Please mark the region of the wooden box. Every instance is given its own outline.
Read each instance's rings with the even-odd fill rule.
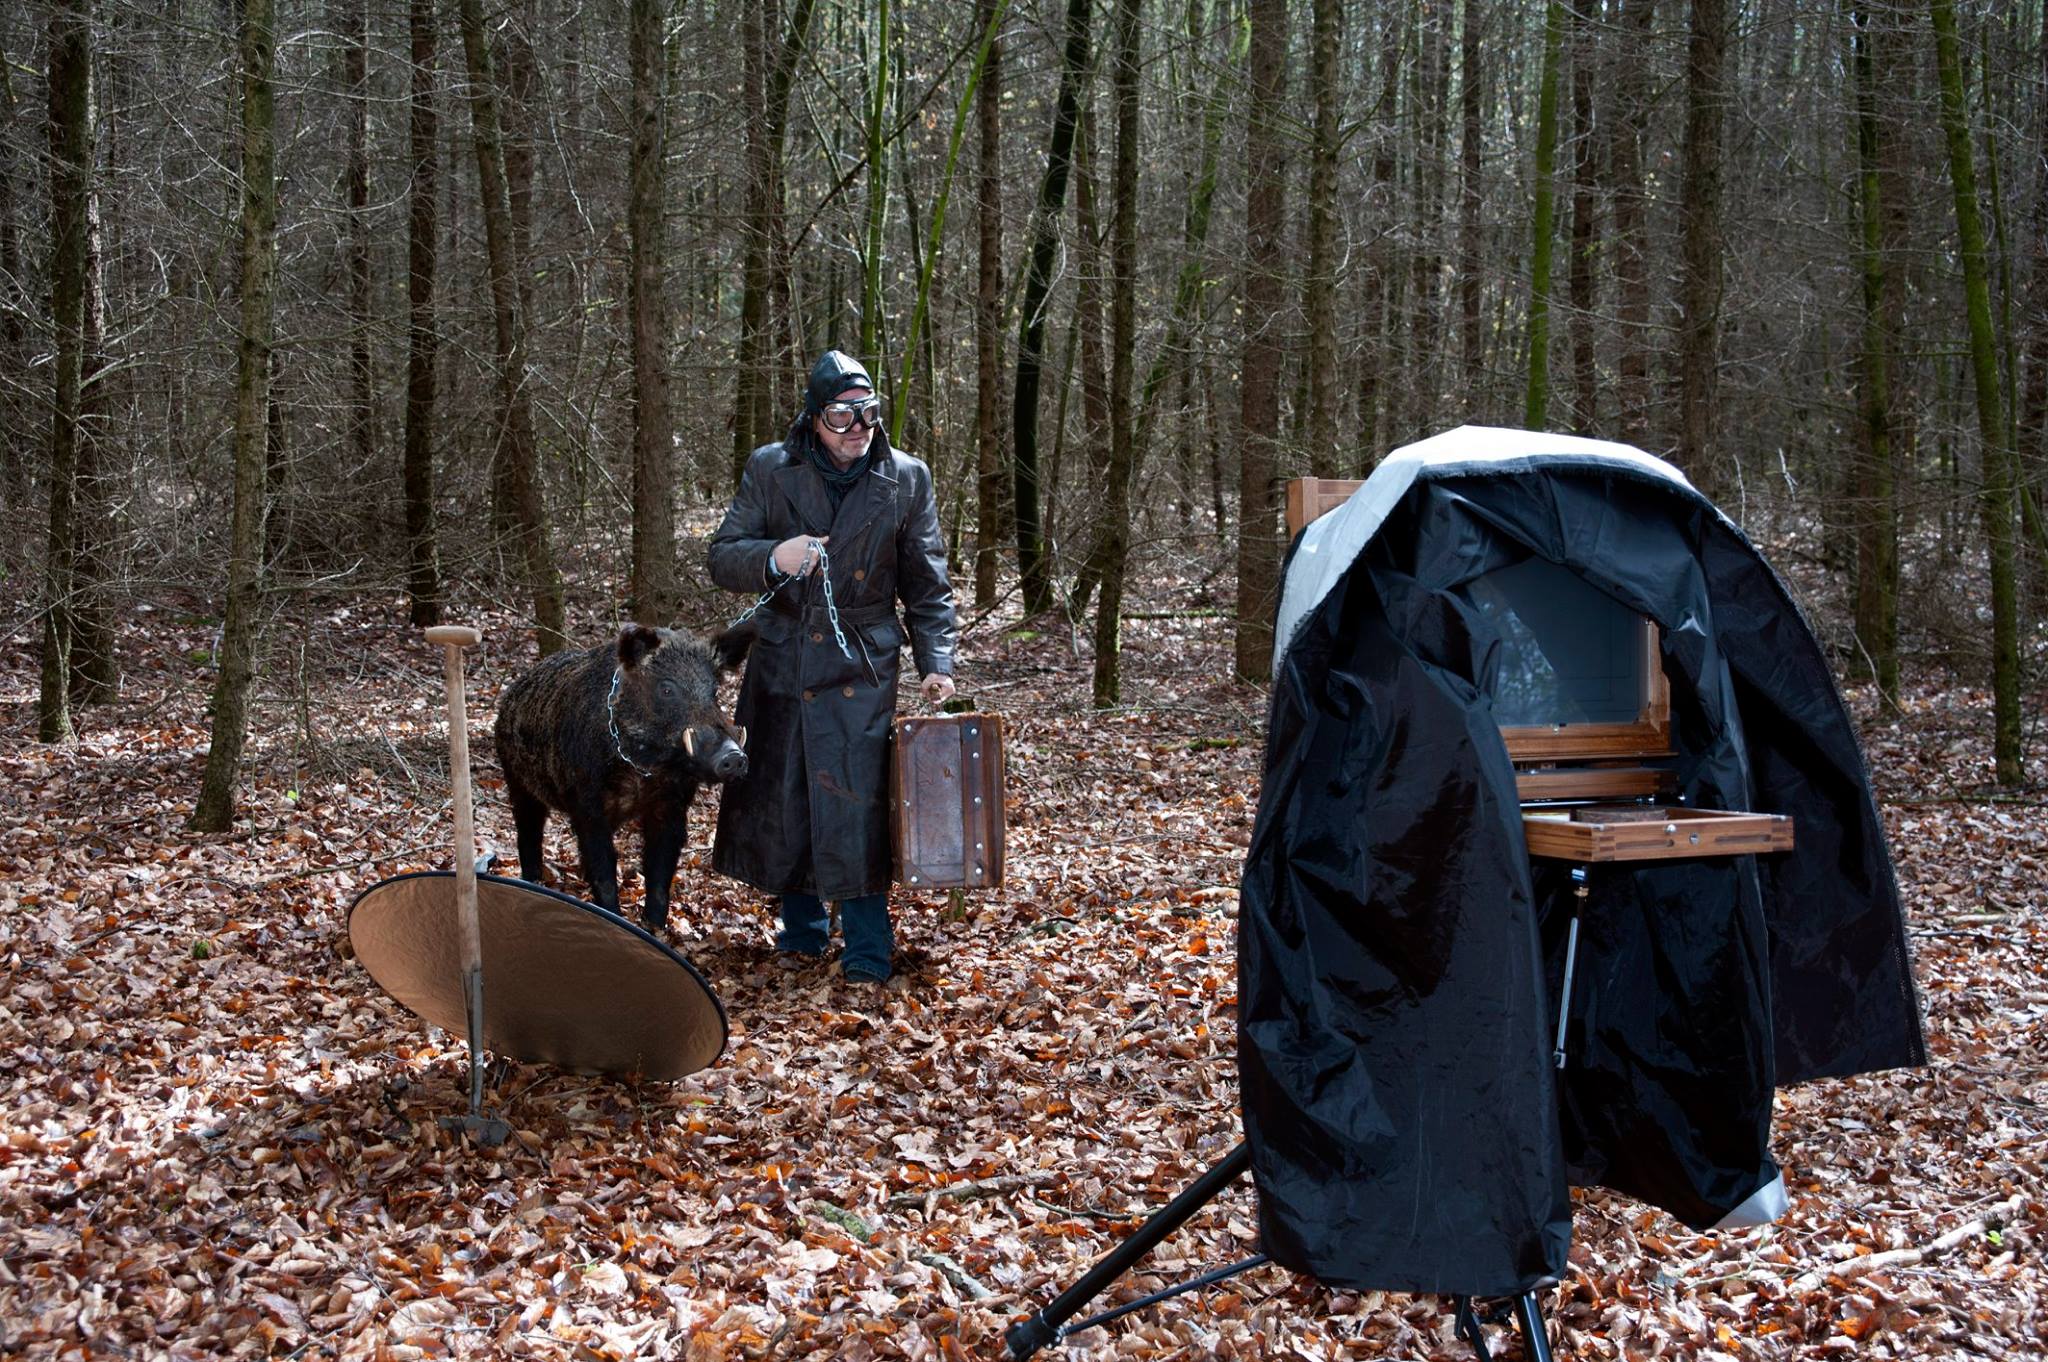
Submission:
[[[1585,863],[1749,854],[1787,850],[1793,846],[1793,820],[1780,815],[1645,805],[1563,808],[1524,807],[1522,818],[1529,855]]]
[[[912,889],[996,887],[1002,882],[1004,845],[1004,764],[1000,718],[992,714],[968,713],[955,715],[906,717],[895,720],[891,787],[896,879]]]
[[[1308,524],[1341,505],[1362,485],[1361,480],[1304,477],[1289,480],[1285,488],[1285,514],[1287,533],[1290,540]]]

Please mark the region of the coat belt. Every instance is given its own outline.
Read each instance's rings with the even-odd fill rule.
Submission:
[[[881,603],[858,606],[839,606],[838,613],[843,624],[866,625],[895,619],[895,608],[893,604]],[[803,620],[829,620],[827,608],[821,603],[803,603],[772,598],[766,608],[791,618]]]

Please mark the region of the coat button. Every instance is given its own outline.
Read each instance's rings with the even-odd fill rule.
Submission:
[[[846,698],[852,698],[855,693],[854,688],[849,685],[842,688],[842,695]]]
[[[853,573],[854,580],[859,581],[864,581],[866,576],[865,568],[857,568]]]
[[[803,694],[804,701],[808,703],[814,700],[814,692],[810,690],[806,690]]]
[[[810,637],[812,642],[822,642],[822,632],[818,631],[813,631]]]

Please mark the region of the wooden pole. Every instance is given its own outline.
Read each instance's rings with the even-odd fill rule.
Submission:
[[[450,760],[454,810],[454,864],[464,975],[481,970],[481,948],[477,906],[474,826],[467,735],[462,649],[480,643],[481,635],[476,629],[455,625],[436,625],[425,630],[426,641],[443,647],[445,655],[445,679],[450,738]]]
[[[500,1143],[510,1132],[504,1122],[482,1116],[482,1065],[483,993],[481,940],[477,900],[476,855],[468,749],[462,649],[480,642],[480,632],[464,625],[435,625],[423,631],[428,642],[444,647],[445,680],[450,738],[450,763],[454,821],[454,869],[470,1064],[470,1114],[457,1123],[489,1145]]]

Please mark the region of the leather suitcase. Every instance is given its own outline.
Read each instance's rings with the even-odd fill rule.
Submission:
[[[902,717],[895,720],[891,786],[896,877],[911,889],[996,887],[1002,883],[1004,844],[1004,766],[1000,718],[989,714],[966,714]]]

